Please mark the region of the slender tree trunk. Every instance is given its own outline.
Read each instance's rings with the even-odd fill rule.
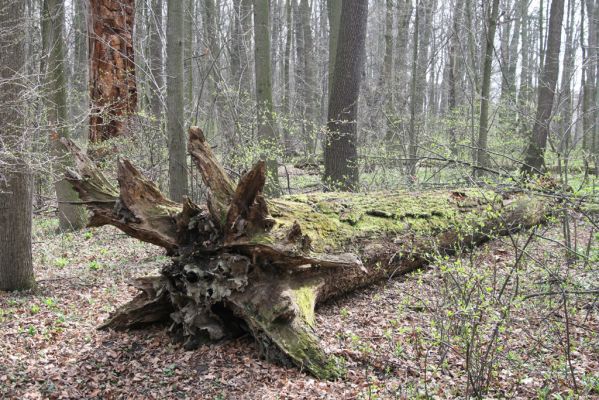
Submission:
[[[420,1],[416,7],[416,11],[414,25],[414,31],[412,43],[412,63],[411,70],[410,93],[410,115],[408,135],[408,152],[407,150],[408,158],[406,174],[409,183],[413,182],[414,178],[416,163],[415,159],[417,150],[416,139],[417,141],[417,118],[418,94],[417,96],[418,73],[419,35],[421,25],[420,20],[422,12],[422,4]]]
[[[149,33],[150,49],[150,55],[149,59],[151,76],[150,75],[151,89],[150,105],[153,115],[157,120],[159,126],[163,110],[163,99],[162,95],[163,79],[163,43],[162,39],[163,29],[163,4],[162,0],[151,0],[151,7],[149,11],[150,15]]]
[[[25,158],[19,149],[23,147],[24,114],[23,109],[26,105],[23,100],[25,83],[22,77],[26,66],[25,40],[26,36],[25,21],[25,3],[21,1],[0,0],[0,84],[2,88],[0,96],[0,140],[3,146],[13,156],[4,161],[8,162],[0,168],[0,290],[22,290],[31,288],[34,283],[31,248],[32,184],[31,172]]]
[[[385,0],[385,30],[384,35],[385,49],[383,63],[383,70],[381,76],[381,80],[383,92],[383,98],[385,117],[387,121],[392,121],[392,114],[394,113],[395,99],[395,94],[393,80],[393,63],[394,59],[393,48],[393,24],[394,4],[394,0]],[[393,123],[387,122],[385,136],[388,141],[393,135]]]
[[[454,7],[450,44],[448,59],[449,66],[448,71],[448,110],[450,115],[449,140],[450,149],[453,156],[457,156],[458,151],[457,144],[458,140],[456,126],[454,119],[457,115],[457,82],[459,74],[458,67],[459,35],[461,23],[461,17],[463,10],[463,0],[457,0]]]
[[[357,123],[359,94],[365,55],[365,45],[368,11],[368,1],[364,0],[342,1],[341,16],[340,21],[342,21],[337,39],[335,66],[329,102],[328,115],[328,130],[324,148],[325,170],[323,179],[326,186],[330,189],[335,189],[347,191],[357,190],[359,183],[357,143]]]
[[[408,78],[410,66],[409,57],[406,56],[408,51],[409,43],[409,27],[412,14],[412,4],[411,0],[398,0],[396,22],[397,40],[396,59],[395,64],[394,91],[396,95],[398,106],[398,113],[404,112],[408,100],[409,88]]]
[[[341,14],[342,0],[327,0],[327,8],[329,24],[329,51],[328,74],[329,72],[328,87],[329,99],[332,91],[333,77],[335,69],[335,61],[337,53],[338,40],[341,22]]]
[[[184,128],[184,107],[183,103],[185,94],[183,85],[184,77],[183,57],[184,53],[184,38],[183,34],[184,22],[184,4],[180,1],[169,1],[167,11],[167,61],[166,65],[167,85],[167,122],[169,157],[169,188],[170,198],[176,201],[182,201],[187,192],[186,144]]]
[[[272,87],[270,29],[270,15],[269,0],[254,0],[254,24],[255,46],[255,74],[258,128],[258,133],[263,154],[260,156],[266,161],[267,173],[267,180],[266,189],[269,195],[274,196],[281,195],[281,190],[277,170],[278,166],[277,162],[278,136],[276,132],[273,112]]]
[[[506,78],[508,85],[508,96],[513,97],[516,92],[515,90],[516,86],[516,71],[518,59],[518,48],[520,41],[521,19],[522,21],[521,7],[518,0],[514,3],[514,27],[509,49],[509,58]]]
[[[559,57],[561,41],[561,32],[564,9],[564,0],[552,0],[549,20],[547,48],[544,63],[543,72],[541,76],[538,92],[538,99],[536,117],[522,169],[526,173],[541,173],[544,165],[544,154],[546,146],[555,92],[559,69]]]
[[[308,154],[313,154],[316,152],[317,140],[317,136],[315,132],[315,124],[317,112],[317,108],[315,92],[316,83],[315,78],[316,73],[315,70],[316,63],[314,55],[314,42],[312,32],[311,20],[312,8],[308,0],[301,0],[299,9],[300,13],[299,18],[301,23],[301,27],[303,56],[303,69],[304,76],[300,78],[302,82],[301,88],[302,90],[302,99],[305,111],[302,120],[305,121],[304,126],[304,132]]]
[[[63,177],[65,169],[71,164],[70,156],[65,151],[59,141],[60,137],[69,137],[67,122],[67,89],[63,32],[64,18],[64,7],[63,0],[44,0],[44,18],[48,18],[50,28],[48,33],[50,37],[47,42],[50,48],[44,49],[47,56],[46,87],[46,105],[49,125],[51,130],[49,136],[51,151],[54,160],[53,168],[58,177],[55,183],[55,188],[58,204],[59,227],[64,230],[77,230],[83,228],[86,222],[86,212],[84,207],[72,203],[78,201],[78,196],[71,186]]]
[[[482,72],[482,80],[480,100],[480,110],[479,129],[477,147],[476,165],[480,167],[487,167],[489,163],[489,159],[487,151],[488,143],[488,118],[490,93],[494,43],[495,34],[499,9],[499,0],[493,0],[492,6],[487,21],[486,44],[483,71]],[[475,168],[475,175],[477,171]]]
[[[291,55],[291,51],[293,36],[293,31],[292,26],[293,20],[291,0],[286,0],[285,5],[286,27],[286,32],[283,65],[283,84],[284,88],[283,105],[283,113],[286,119],[291,117],[291,98],[292,94],[290,69]],[[286,127],[283,131],[285,150],[286,154],[291,154],[293,150],[293,140],[290,133],[290,127]]]
[[[566,39],[562,72],[560,94],[558,103],[561,110],[560,129],[560,136],[558,144],[558,149],[560,154],[565,157],[564,161],[567,167],[569,151],[571,140],[571,128],[573,124],[572,116],[573,114],[572,88],[572,80],[574,72],[574,56],[573,52],[574,48],[574,32],[575,16],[574,12],[575,8],[573,4],[575,0],[568,0],[566,31]]]
[[[128,116],[136,112],[137,102],[137,96],[133,42],[134,10],[134,0],[90,0],[90,60],[90,97],[91,105],[90,132],[89,136],[91,142],[98,142],[126,134]]]
[[[530,87],[529,83],[530,79],[530,71],[529,56],[530,50],[529,31],[528,0],[520,0],[520,6],[522,22],[521,27],[522,44],[521,49],[521,55],[520,84],[518,92],[518,124],[520,136],[525,137],[525,133],[528,132],[528,118],[528,103],[530,99]]]
[[[79,141],[83,142],[87,141],[87,134],[89,129],[87,117],[89,110],[88,72],[88,54],[89,36],[86,18],[87,12],[87,2],[77,0],[74,4],[73,29],[75,38],[74,58],[72,76],[72,88],[69,100],[70,106],[70,119],[73,123],[74,127],[72,136]]]

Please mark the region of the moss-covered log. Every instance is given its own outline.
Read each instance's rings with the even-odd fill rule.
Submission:
[[[340,359],[327,356],[313,332],[315,306],[326,300],[383,279],[403,274],[425,264],[432,254],[455,252],[464,246],[472,246],[491,237],[540,224],[548,214],[549,206],[542,198],[522,193],[500,193],[477,189],[426,192],[344,193],[320,193],[296,195],[266,200],[262,195],[265,178],[264,163],[259,163],[241,179],[236,188],[220,166],[198,128],[191,128],[189,149],[210,192],[208,206],[200,207],[188,200],[182,206],[165,198],[126,161],[119,164],[119,192],[86,160],[78,163],[79,173],[70,172],[67,176],[93,214],[93,224],[111,224],[140,239],[165,247],[173,256],[173,263],[163,268],[162,276],[143,279],[136,283],[142,292],[132,301],[117,311],[102,327],[124,329],[162,320],[170,320],[172,333],[184,342],[185,348],[194,348],[207,340],[217,340],[249,331],[258,342],[266,358],[293,363],[320,378],[334,378],[343,373]],[[79,160],[82,156],[75,146],[68,144]]]

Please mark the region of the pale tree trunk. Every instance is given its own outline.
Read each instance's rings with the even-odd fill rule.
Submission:
[[[305,121],[304,125],[304,135],[307,145],[307,150],[308,154],[315,154],[317,145],[317,136],[315,130],[315,125],[317,113],[315,72],[316,63],[314,55],[314,42],[312,32],[311,20],[312,8],[308,0],[301,0],[299,10],[299,18],[301,25],[301,31],[297,33],[302,35],[303,61],[303,69],[304,76],[300,77],[302,94],[301,99],[303,103],[304,114],[301,120]]]
[[[133,42],[134,10],[134,0],[90,0],[89,6],[90,18],[90,96],[91,106],[90,129],[89,137],[91,142],[99,142],[126,134],[128,118],[136,111],[137,103],[137,96]]]
[[[282,108],[284,116],[287,118],[291,118],[291,99],[292,93],[290,67],[291,57],[291,51],[293,36],[293,31],[292,27],[293,19],[291,0],[286,0],[285,5],[286,27],[286,32],[283,65],[283,89],[284,91]],[[288,128],[283,130],[284,145],[286,154],[291,154],[293,151],[294,143]]]
[[[63,32],[64,18],[64,7],[63,0],[44,0],[44,18],[48,18],[50,39],[48,40],[49,48],[44,50],[47,55],[46,88],[46,104],[49,126],[50,124],[49,140],[53,161],[53,169],[58,177],[55,183],[55,188],[58,205],[59,227],[63,230],[77,230],[83,228],[86,222],[86,212],[84,207],[74,204],[78,198],[77,194],[63,176],[66,168],[72,164],[69,154],[65,152],[64,148],[59,142],[60,137],[69,137],[67,122],[68,117],[65,57]]]
[[[32,177],[26,158],[20,149],[27,147],[22,143],[25,126],[23,115],[26,105],[23,101],[25,83],[22,77],[26,65],[25,40],[26,36],[25,23],[25,5],[23,1],[0,0],[0,84],[2,88],[0,95],[0,142],[10,155],[0,170],[0,290],[25,290],[34,286],[31,246],[32,202]],[[0,157],[4,156],[0,150]]]
[[[335,63],[341,20],[341,12],[342,0],[327,0],[327,9],[329,25],[329,43],[328,82],[328,87],[329,99],[332,91],[333,77],[335,69]]]
[[[183,30],[184,24],[184,4],[179,1],[169,1],[167,12],[167,59],[166,64],[167,86],[167,123],[169,158],[169,191],[171,199],[178,201],[182,201],[188,190],[186,160],[186,145],[183,121],[184,121],[184,107],[183,103],[185,94],[183,82],[184,78],[183,58],[184,52]]]
[[[509,58],[506,75],[507,73],[506,79],[508,86],[508,95],[513,98],[516,86],[516,71],[518,60],[518,48],[520,40],[520,35],[522,16],[522,10],[518,0],[514,4],[514,28],[509,47]]]
[[[184,27],[185,31],[184,50],[184,69],[186,77],[184,85],[185,89],[185,102],[187,110],[187,115],[191,115],[193,112],[194,84],[193,73],[194,61],[193,57],[194,53],[194,24],[195,22],[194,17],[195,13],[194,0],[186,0],[184,10]],[[206,3],[214,0],[205,0]]]
[[[398,0],[396,20],[397,44],[396,56],[394,74],[394,92],[396,92],[396,97],[398,105],[398,112],[403,112],[408,104],[409,90],[410,86],[407,77],[409,76],[410,62],[407,53],[409,45],[409,30],[410,22],[413,10],[411,0]]]
[[[463,0],[456,0],[453,13],[452,22],[452,26],[448,59],[449,68],[448,69],[448,111],[450,115],[450,123],[448,139],[452,155],[456,157],[458,153],[458,149],[457,144],[458,140],[456,126],[454,120],[457,115],[457,81],[459,78],[458,64],[459,40],[459,35],[462,18],[463,6]]]
[[[148,27],[149,32],[150,50],[150,55],[149,59],[151,76],[150,77],[150,86],[151,90],[150,105],[153,116],[157,121],[156,125],[160,127],[160,121],[162,117],[163,107],[162,87],[163,85],[163,44],[162,40],[163,26],[163,4],[162,0],[151,0],[151,6],[149,10],[149,19],[150,23]]]
[[[522,171],[529,174],[536,174],[541,173],[544,166],[544,154],[548,137],[555,91],[559,69],[559,57],[561,41],[561,32],[564,9],[564,0],[552,0],[549,19],[548,36],[547,46],[543,69],[539,84],[537,110],[531,137],[526,153]]]
[[[488,15],[487,23],[485,55],[484,59],[482,75],[482,81],[480,99],[480,109],[479,128],[476,155],[476,166],[484,168],[488,167],[489,163],[489,159],[487,150],[488,144],[488,118],[492,69],[494,46],[494,41],[498,15],[499,11],[499,0],[493,0],[492,7]],[[475,169],[475,176],[479,170]]]
[[[383,64],[383,70],[381,76],[381,85],[383,95],[383,99],[385,118],[387,122],[385,136],[388,141],[393,135],[393,125],[392,121],[393,117],[395,102],[395,93],[393,81],[393,63],[394,59],[393,48],[393,22],[394,4],[393,0],[386,0],[385,5],[385,31],[384,35],[385,49]]]
[[[530,99],[530,71],[529,56],[530,50],[529,29],[528,0],[520,0],[519,6],[520,6],[522,22],[521,23],[521,35],[522,39],[521,52],[521,56],[520,83],[518,93],[518,122],[519,134],[524,137],[529,128],[528,119],[528,103]]]
[[[72,84],[71,95],[69,99],[70,104],[70,119],[74,125],[74,132],[73,137],[82,142],[86,142],[88,133],[89,91],[87,90],[88,76],[88,30],[86,18],[87,12],[87,2],[77,0],[74,4],[73,27],[75,38],[74,58],[72,74]]]
[[[245,59],[245,51],[243,37],[243,27],[241,21],[242,17],[241,0],[233,0],[233,10],[231,34],[230,60],[232,83],[233,81],[233,86],[236,90],[240,90],[242,86],[242,78],[245,66],[241,64]]]
[[[505,0],[501,2],[501,7],[505,16],[501,24],[500,37],[500,67],[502,79],[501,80],[501,100],[504,102],[509,92],[511,83],[508,79],[509,58],[510,54],[509,48],[510,44],[510,37],[512,25],[511,10],[511,0]]]
[[[574,32],[575,16],[574,12],[575,8],[573,4],[575,0],[568,0],[566,31],[566,39],[562,71],[560,94],[558,103],[560,106],[561,114],[558,145],[559,154],[563,157],[564,165],[567,170],[571,140],[573,121],[572,119],[573,115],[572,82],[574,74]]]
[[[341,8],[340,28],[338,33],[332,85],[329,99],[327,133],[324,150],[325,169],[323,182],[328,189],[348,191],[357,190],[359,185],[358,159],[357,148],[357,123],[359,94],[365,55],[365,43],[367,26],[368,6],[368,0],[356,0],[354,1],[343,1]]]
[[[426,78],[429,61],[429,45],[432,28],[431,24],[433,8],[433,1],[421,1],[417,7],[413,40],[412,57],[412,73],[410,85],[410,118],[408,136],[408,161],[406,164],[406,179],[409,184],[413,183],[416,178],[416,168],[418,153],[420,131],[423,127],[425,106]]]
[[[272,87],[270,31],[270,15],[269,0],[254,0],[254,24],[255,46],[255,73],[258,131],[261,151],[261,158],[266,161],[267,173],[267,180],[266,189],[268,194],[272,196],[279,196],[281,192],[277,169],[278,136],[276,132],[273,112]]]

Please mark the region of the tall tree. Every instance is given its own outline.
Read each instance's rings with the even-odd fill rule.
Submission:
[[[368,9],[368,0],[342,1],[339,29],[331,90],[329,98],[327,133],[324,145],[324,154],[325,168],[323,180],[327,188],[350,191],[358,189],[359,179],[357,145],[357,120],[359,95],[365,56],[365,43],[367,27]]]
[[[553,0],[550,7],[548,34],[543,70],[539,83],[537,109],[535,121],[522,168],[522,172],[537,174],[541,172],[544,165],[544,154],[546,146],[555,92],[559,70],[559,58],[561,42],[561,35],[564,7],[564,0]]]
[[[333,77],[335,69],[335,62],[337,51],[338,40],[340,29],[342,0],[327,0],[327,11],[329,23],[329,51],[328,74],[329,72],[328,86],[329,98],[332,91]]]
[[[275,129],[275,122],[273,113],[271,59],[270,30],[270,0],[254,0],[254,25],[255,47],[255,73],[258,131],[261,149],[261,157],[266,161],[267,177],[266,191],[272,196],[280,195],[281,190],[278,178],[276,153],[278,145],[278,136]]]
[[[461,19],[463,4],[463,0],[456,0],[452,18],[452,25],[448,58],[448,110],[450,114],[452,120],[457,112],[457,92],[458,68],[459,34],[461,23]],[[452,121],[450,121],[449,134],[449,142],[451,151],[453,156],[457,156],[457,137],[456,124]]]
[[[61,144],[58,138],[69,137],[67,122],[68,107],[67,102],[67,89],[63,30],[64,20],[64,5],[63,0],[44,0],[44,17],[50,26],[48,33],[50,37],[45,42],[50,46],[44,51],[47,55],[46,88],[46,104],[48,119],[51,131],[49,136],[52,155],[54,159],[53,168],[57,178],[55,182],[55,189],[58,202],[58,209],[59,225],[62,230],[80,229],[84,227],[86,222],[86,212],[83,206],[74,204],[80,199],[72,187],[63,177],[65,169],[71,164],[71,157]]]
[[[125,134],[128,116],[136,111],[137,101],[133,39],[134,13],[134,0],[90,0],[89,6],[90,18],[90,93],[91,109],[89,141],[98,142]]]
[[[480,107],[479,128],[476,155],[476,165],[480,167],[484,167],[488,166],[489,160],[487,149],[488,135],[488,118],[491,82],[492,67],[494,47],[494,41],[499,9],[499,0],[493,0],[492,7],[488,12],[487,27],[485,38],[486,44],[482,75],[482,81],[480,97]]]
[[[26,55],[24,44],[26,36],[25,21],[25,1],[0,0],[0,87],[0,105],[0,142],[2,146],[0,157],[6,156],[0,174],[0,290],[19,290],[31,288],[34,284],[31,247],[32,187],[31,173],[22,150],[26,146],[21,142],[24,125],[23,103],[24,82],[22,77],[25,71]]]
[[[151,89],[150,106],[153,114],[155,118],[160,119],[162,113],[162,109],[163,63],[163,46],[162,37],[163,25],[162,21],[163,17],[163,4],[162,0],[151,0],[151,6],[149,10],[149,19],[150,23],[148,27],[149,31],[150,49],[150,55],[149,60],[151,76],[150,77],[150,91]]]
[[[166,64],[167,86],[167,123],[169,158],[169,190],[170,198],[175,201],[182,201],[187,192],[186,143],[184,131],[184,107],[183,103],[185,94],[183,85],[184,75],[183,59],[184,55],[184,38],[183,34],[184,20],[184,3],[180,1],[169,1],[167,9],[167,60]]]

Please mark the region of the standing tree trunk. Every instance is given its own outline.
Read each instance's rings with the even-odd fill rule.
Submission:
[[[327,0],[327,11],[329,23],[329,54],[328,71],[329,75],[328,80],[328,86],[329,100],[331,95],[335,68],[335,60],[337,52],[338,41],[340,29],[342,0]]]
[[[163,44],[162,39],[163,25],[162,21],[163,17],[163,4],[162,0],[152,0],[149,11],[150,15],[149,37],[150,43],[150,55],[149,59],[151,76],[150,77],[151,85],[150,83],[151,91],[150,106],[154,117],[158,122],[156,125],[160,126],[160,121],[162,116],[163,100],[162,94],[163,78]]]
[[[486,40],[484,63],[482,74],[482,80],[480,100],[480,113],[478,139],[476,153],[476,166],[484,168],[488,166],[489,160],[487,149],[488,135],[488,120],[489,102],[491,82],[492,67],[494,47],[494,41],[498,15],[499,9],[499,0],[493,0],[492,7],[489,13],[487,21]],[[474,172],[476,176],[478,170],[475,168]]]
[[[449,68],[448,69],[448,109],[450,120],[449,135],[449,145],[451,150],[452,156],[456,157],[458,154],[456,124],[453,119],[457,116],[457,93],[458,67],[459,35],[461,23],[461,19],[463,4],[463,0],[457,0],[455,4],[452,20],[452,26],[448,59]]]
[[[59,227],[63,230],[77,230],[83,228],[86,222],[86,212],[83,206],[74,204],[78,198],[77,194],[63,177],[65,170],[71,163],[70,156],[59,142],[60,137],[69,137],[67,122],[67,89],[63,30],[64,20],[64,7],[63,0],[44,0],[44,18],[48,18],[50,28],[48,33],[50,37],[47,41],[49,48],[43,50],[47,55],[46,86],[46,105],[50,130],[49,139],[53,161],[53,168],[58,177],[55,182],[55,188],[58,204]]]
[[[521,52],[521,60],[520,79],[517,102],[518,104],[518,126],[520,136],[525,136],[529,129],[528,118],[528,103],[530,99],[530,73],[529,54],[530,50],[529,29],[528,0],[520,0],[519,4],[521,15],[521,35],[522,39]]]
[[[537,109],[535,121],[522,168],[523,172],[529,174],[537,174],[541,173],[544,165],[544,154],[546,146],[555,92],[559,69],[559,57],[561,41],[561,36],[564,7],[564,0],[553,0],[551,6],[549,20],[547,48],[545,53],[545,57],[543,71],[539,84]]]
[[[166,67],[167,83],[167,123],[169,158],[169,188],[170,198],[176,201],[182,201],[187,192],[186,143],[183,123],[184,115],[184,108],[183,101],[185,95],[183,81],[184,77],[183,58],[184,52],[183,43],[184,4],[180,1],[169,1],[167,12],[167,63]]]
[[[90,0],[90,90],[91,112],[89,137],[91,142],[99,142],[126,134],[127,122],[128,117],[136,111],[137,101],[137,96],[133,42],[134,6],[134,0]]]
[[[348,191],[358,190],[359,181],[357,142],[357,122],[359,93],[364,65],[366,32],[367,28],[368,6],[368,0],[342,1],[340,24],[331,92],[329,97],[327,133],[324,150],[325,170],[323,179],[325,186],[329,189]]]
[[[21,1],[0,0],[0,87],[0,105],[0,141],[2,145],[0,152],[0,212],[0,290],[22,290],[31,288],[34,283],[31,247],[32,185],[31,173],[24,154],[19,149],[23,148],[22,137],[24,127],[23,95],[25,87],[22,77],[26,64],[26,54],[24,45],[26,37],[25,20],[25,3]]]
[[[273,112],[271,60],[270,29],[270,0],[254,0],[254,24],[255,46],[255,73],[258,131],[260,143],[261,157],[266,161],[267,175],[266,192],[272,196],[278,196],[281,192],[277,169],[278,137],[275,128],[275,122]]]
[[[69,97],[70,109],[70,115],[69,120],[72,121],[74,134],[71,136],[82,142],[86,142],[89,129],[88,121],[89,103],[88,80],[88,52],[89,38],[86,18],[87,14],[87,2],[81,1],[74,2],[73,24],[74,36],[74,61],[72,64],[72,75],[71,73],[72,85],[71,92]]]

